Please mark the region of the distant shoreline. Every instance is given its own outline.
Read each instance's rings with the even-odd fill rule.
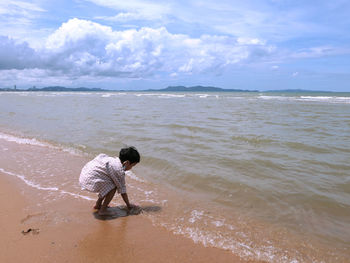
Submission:
[[[257,90],[253,90],[231,89],[224,89],[216,87],[206,86],[194,86],[190,87],[180,86],[170,86],[166,88],[162,89],[157,89],[135,90],[112,90],[97,88],[87,88],[83,87],[75,88],[68,88],[60,86],[50,86],[48,87],[40,88],[18,89],[11,89],[7,88],[5,89],[0,89],[0,91],[10,91],[21,92],[25,91],[36,92],[48,91],[57,92],[160,92],[158,91],[165,92],[260,92]]]
[[[193,86],[189,87],[181,86],[170,86],[166,88],[162,89],[157,89],[135,90],[112,90],[97,88],[87,88],[83,87],[75,88],[70,88],[59,86],[47,86],[49,87],[39,88],[18,89],[4,88],[0,88],[0,92],[62,92],[234,92],[257,93],[337,93],[350,93],[350,92],[323,91],[319,91],[298,89],[271,90],[264,91],[254,90],[232,89],[225,89],[217,87],[207,86]]]

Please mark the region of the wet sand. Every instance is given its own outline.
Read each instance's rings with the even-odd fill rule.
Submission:
[[[109,220],[100,220],[93,215],[93,201],[77,198],[67,195],[58,199],[54,199],[50,202],[42,202],[43,197],[49,191],[42,191],[26,185],[22,180],[0,171],[0,192],[1,202],[0,225],[1,234],[0,245],[0,262],[247,262],[228,251],[196,244],[192,240],[173,234],[162,228],[153,226],[148,218],[136,215],[116,218]],[[14,168],[21,159],[12,160],[13,156],[24,156],[34,150],[38,151],[31,154],[42,154],[40,148],[28,145],[20,145],[0,140],[1,150],[7,149],[1,152],[0,165]],[[26,171],[19,171],[20,175]]]

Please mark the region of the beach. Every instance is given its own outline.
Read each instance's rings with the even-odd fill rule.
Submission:
[[[162,1],[132,0],[22,1],[0,1],[0,135],[0,179],[1,213],[0,262],[195,262],[350,263],[350,54],[349,50],[350,1],[298,1]],[[124,149],[136,149],[140,156],[134,159],[131,155],[124,159]],[[117,173],[117,178],[108,178],[109,173]]]
[[[37,146],[29,145],[19,145],[13,142],[0,140],[1,150],[1,164],[4,169],[0,171],[1,188],[0,192],[1,200],[1,229],[0,262],[7,262],[214,262],[246,262],[228,251],[196,244],[192,240],[173,234],[166,230],[155,226],[145,217],[141,215],[133,215],[106,220],[97,220],[93,213],[93,201],[74,197],[69,195],[59,199],[50,198],[50,190],[34,188],[26,184],[20,179],[3,172],[6,169],[14,172],[18,163],[18,155],[33,155],[33,164],[40,160],[45,163],[45,155],[50,154],[47,150]],[[69,157],[74,165],[70,168],[78,177],[82,159]],[[59,180],[60,174],[54,174]],[[67,153],[61,153],[61,157]],[[114,199],[122,199],[118,197]]]
[[[16,193],[16,198],[2,199],[4,211],[1,215],[4,237],[1,247],[3,257],[34,257],[34,262],[43,257],[61,258],[57,262],[74,259],[86,261],[85,257],[107,261],[109,256],[131,258],[133,262],[158,262],[186,262],[186,257],[195,262],[205,262],[215,258],[217,262],[270,262],[275,263],[294,262],[347,262],[350,254],[349,164],[350,152],[349,130],[350,94],[303,94],[215,93],[71,92],[2,92],[0,96],[0,179],[3,183],[3,197]],[[117,194],[111,204],[116,216],[107,221],[97,217],[92,208],[97,198],[96,194],[81,190],[78,180],[82,167],[101,152],[116,157],[121,147],[135,145],[141,155],[141,162],[125,175],[129,199],[143,208],[143,214],[126,216],[121,197]],[[32,244],[43,248],[37,251],[33,249]],[[103,237],[111,242],[102,245]],[[111,252],[99,254],[98,249]],[[23,246],[22,252],[13,253]]]

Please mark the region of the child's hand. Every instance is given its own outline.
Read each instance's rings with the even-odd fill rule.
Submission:
[[[141,213],[142,209],[141,207],[133,204],[130,204],[128,207],[128,211],[131,215],[132,214],[136,215]]]
[[[130,204],[126,207],[130,210],[137,207],[139,206],[132,204]]]

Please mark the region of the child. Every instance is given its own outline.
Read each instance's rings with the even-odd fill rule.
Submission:
[[[98,193],[98,198],[94,207],[98,212],[99,215],[109,215],[107,208],[114,196],[116,191],[120,193],[126,205],[129,210],[137,206],[129,203],[128,196],[126,192],[125,179],[125,171],[128,171],[140,161],[140,156],[136,148],[132,147],[120,149],[119,157],[111,157],[104,154],[100,154],[91,161],[86,164],[83,168],[80,175],[79,182],[82,188],[89,191]]]

